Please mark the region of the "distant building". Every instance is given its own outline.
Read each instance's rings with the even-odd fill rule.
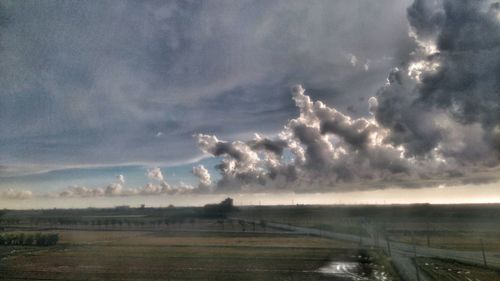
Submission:
[[[141,204],[140,207],[140,209],[144,209],[145,208],[145,204]]]
[[[123,210],[130,209],[130,206],[128,205],[118,205],[120,206],[115,206],[115,209],[119,210]]]
[[[204,214],[209,217],[225,217],[228,213],[239,210],[233,205],[233,199],[229,197],[222,201],[218,204],[206,204],[204,207]]]

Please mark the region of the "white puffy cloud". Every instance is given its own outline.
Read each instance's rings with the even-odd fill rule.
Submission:
[[[156,168],[149,169],[147,172],[147,175],[149,179],[160,181],[163,181],[164,179],[163,175],[160,169],[161,168],[156,167]]]
[[[33,197],[33,192],[28,190],[15,190],[11,188],[7,189],[7,190],[0,192],[0,198],[7,199],[28,199],[32,197]]]
[[[486,168],[499,163],[491,157],[485,157],[488,153],[494,155],[493,148],[483,138],[483,130],[480,124],[463,124],[456,121],[450,114],[437,110],[425,110],[413,109],[414,118],[420,128],[421,135],[413,135],[413,139],[407,139],[398,127],[389,127],[379,122],[380,116],[378,98],[374,97],[368,100],[369,110],[376,114],[366,118],[353,118],[319,101],[313,101],[307,94],[301,85],[292,88],[292,97],[301,114],[297,118],[289,120],[277,139],[271,140],[257,134],[253,140],[228,142],[219,140],[216,136],[197,134],[200,150],[223,158],[217,167],[222,177],[216,185],[219,190],[230,188],[238,190],[250,190],[286,188],[303,191],[320,189],[335,190],[345,190],[346,186],[356,188],[350,183],[360,183],[357,188],[380,188],[390,185],[398,185],[404,187],[415,187],[436,183],[429,180],[459,183],[467,182],[467,178],[476,167],[466,161],[475,158],[474,164],[480,163]],[[405,79],[417,79],[410,77],[401,77],[400,70],[395,70],[390,75],[384,91]],[[424,140],[431,149],[420,149]],[[395,136],[403,137],[401,141],[395,141]],[[387,95],[381,99],[387,103]],[[399,94],[392,89],[395,96]],[[393,110],[401,110],[398,106]],[[381,106],[387,108],[387,104]],[[430,132],[427,128],[433,128]]]
[[[106,196],[114,196],[121,195],[123,191],[123,186],[119,183],[112,183],[105,187],[105,189],[104,192]]]
[[[125,185],[125,179],[123,175],[121,174],[119,175],[117,175],[117,179],[119,183],[123,185],[124,183]]]
[[[192,168],[192,172],[199,180],[199,188],[206,189],[211,187],[212,183],[211,176],[208,170],[202,165],[199,165]]]
[[[217,167],[223,177],[219,183],[226,186],[234,186],[233,181],[252,183],[257,182],[262,178],[263,169],[259,166],[260,162],[260,159],[257,153],[252,149],[251,145],[241,141],[229,142],[219,140],[216,136],[198,134],[196,136],[199,148],[204,152],[216,156],[222,156],[223,158],[221,163]]]
[[[105,193],[104,189],[100,188],[89,188],[82,186],[70,186],[59,194],[60,197],[100,197],[105,195]]]
[[[65,189],[58,194],[59,197],[107,197],[128,196],[147,195],[145,196],[169,194],[168,195],[193,192],[199,189],[182,182],[172,187],[164,178],[160,169],[159,168],[155,168],[148,170],[147,175],[157,183],[148,183],[143,186],[137,187],[126,187],[124,176],[120,175],[116,177],[117,181],[109,184],[104,187],[97,187],[71,186]],[[203,183],[203,187],[208,187],[210,184],[210,176],[207,170],[202,165],[197,170],[200,176],[200,188],[202,187],[201,183]]]
[[[140,193],[149,194],[161,193],[163,189],[161,186],[148,183],[142,188]]]
[[[196,189],[192,185],[185,183],[181,181],[175,188],[175,192],[178,193],[189,193],[194,191]]]

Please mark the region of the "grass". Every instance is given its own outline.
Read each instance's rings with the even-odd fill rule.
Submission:
[[[281,206],[277,207],[259,206],[243,208],[236,216],[253,220],[264,220],[272,222],[301,226],[367,237],[376,237],[375,233],[379,233],[379,237],[389,237],[390,241],[395,241],[411,243],[415,240],[418,245],[426,246],[428,235],[430,240],[430,247],[458,250],[481,250],[480,238],[484,241],[485,248],[490,251],[500,251],[500,222],[497,218],[500,214],[500,206],[493,204],[484,206],[470,205],[442,206],[438,205],[392,206]]]
[[[347,243],[318,238],[272,233],[190,233],[107,231],[60,231],[61,243],[57,246],[33,249],[9,256],[1,262],[0,280],[305,280],[343,280],[339,278],[318,273],[317,269],[332,260],[349,261],[355,260],[357,250]]]
[[[392,264],[392,262],[391,258],[386,255],[382,250],[375,250],[377,251],[372,251],[371,256],[373,257],[374,263],[378,268],[379,269],[384,272],[395,281],[400,280],[396,271]]]
[[[467,264],[451,260],[447,260],[431,258],[417,258],[417,263],[420,268],[434,280],[447,281],[457,281],[461,280],[472,281],[496,281],[500,280],[500,271],[479,266]]]
[[[230,219],[217,218],[213,219],[203,216],[201,208],[154,208],[121,210],[111,209],[24,211],[8,211],[3,218],[3,227],[9,231],[36,232],[47,231],[60,233],[60,243],[54,247],[0,247],[0,280],[7,280],[306,280],[343,280],[335,277],[318,273],[317,269],[332,261],[356,261],[358,243],[343,242],[316,237],[294,235],[281,229],[273,229],[265,224],[238,221],[239,218],[257,222],[274,222],[371,237],[376,233],[388,236],[393,241],[412,242],[414,238],[419,245],[427,245],[428,234],[431,247],[461,250],[479,250],[481,246],[479,240],[483,239],[486,251],[500,250],[500,205],[471,206],[283,206],[242,207],[239,211],[229,215]],[[429,259],[420,265],[438,280],[461,280],[456,275],[469,271],[474,280],[499,280],[496,271],[449,261],[431,260],[447,271],[434,270],[424,263],[430,264]],[[397,280],[389,259],[381,252],[373,250],[368,252],[374,262],[374,270],[383,270]]]
[[[500,251],[500,234],[463,232],[457,231],[458,232],[442,233],[434,233],[430,234],[430,246],[436,248],[456,250],[470,250],[481,251],[481,243],[480,241],[482,238],[486,251]],[[414,240],[417,245],[427,246],[427,236],[424,234],[394,234],[390,236],[392,241],[397,241],[409,243],[413,243]]]

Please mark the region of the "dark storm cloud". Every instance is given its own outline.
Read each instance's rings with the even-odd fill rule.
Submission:
[[[446,154],[462,161],[484,162],[495,163],[495,158],[485,146],[495,148],[496,136],[500,121],[500,30],[498,5],[489,1],[433,1],[417,0],[408,9],[408,19],[417,42],[421,47],[416,52],[413,59],[393,72],[388,84],[378,94],[378,106],[375,114],[378,122],[391,130],[389,141],[395,144],[404,145],[410,155],[419,156],[428,155],[439,146],[452,148]],[[468,137],[470,147],[461,151],[454,149],[453,139],[460,135],[466,135],[472,132],[479,134],[486,142]],[[416,84],[408,75],[418,79]],[[481,124],[482,130],[478,128],[474,124]]]
[[[192,134],[203,130],[229,137],[260,129],[270,134],[279,130],[282,124],[297,112],[287,97],[287,89],[298,81],[317,91],[311,91],[313,98],[347,107],[351,105],[361,116],[367,111],[355,101],[374,91],[389,67],[406,55],[412,43],[406,34],[404,1],[384,1],[376,3],[361,1],[320,1],[308,3],[301,1],[241,1],[228,3],[221,1],[200,2],[196,1],[101,1],[97,2],[81,1],[2,1],[0,8],[0,137],[0,163],[11,166],[33,165],[58,166],[85,164],[174,161],[194,158]],[[352,56],[356,57],[358,64],[351,65]],[[221,125],[225,120],[231,120],[231,124]]]
[[[433,40],[440,27],[444,20],[444,14],[440,1],[423,1],[417,0],[410,5],[407,10],[408,17],[408,21],[414,29],[414,31],[418,37],[427,40]]]
[[[295,175],[291,183],[287,182],[288,187],[299,191],[325,189],[344,190],[346,186],[353,188],[379,188],[394,185],[411,188],[426,186],[491,183],[498,180],[498,175],[492,175],[490,169],[499,165],[500,155],[500,4],[489,1],[436,1],[416,0],[407,10],[411,30],[410,35],[415,39],[415,48],[405,61],[389,72],[386,84],[378,90],[375,97],[369,97],[367,106],[373,117],[351,117],[320,101],[313,101],[300,86],[292,87],[292,94],[300,116],[288,122],[279,137],[288,144],[283,150],[293,157],[289,160],[282,156],[273,158],[271,168],[261,164],[271,159],[256,154],[252,164],[259,173],[258,178],[263,186],[277,188],[284,183],[280,179],[280,167],[292,168]],[[224,180],[232,179],[233,188],[246,190],[251,181],[238,182],[239,178],[222,170]],[[359,59],[352,54],[347,54],[353,67],[359,64]],[[237,158],[228,153],[229,157],[239,162]],[[349,183],[363,183],[356,187]]]
[[[287,147],[287,143],[283,140],[272,140],[268,138],[259,138],[249,142],[250,147],[254,150],[265,150],[273,153],[277,155],[277,156],[281,156],[283,154],[283,150]]]
[[[436,43],[439,54],[436,59],[442,65],[436,73],[424,76],[419,92],[421,101],[445,108],[455,107],[452,113],[463,122],[482,122],[486,127],[495,126],[499,120],[499,115],[500,69],[500,28],[498,16],[499,10],[487,1],[444,1],[443,8],[442,22],[437,30]],[[422,13],[433,13],[430,11],[422,11]]]
[[[330,142],[325,139],[321,137],[321,132],[315,128],[308,126],[304,124],[296,124],[292,123],[293,130],[293,134],[300,142],[305,148],[305,155],[306,163],[310,168],[319,170],[328,168],[333,160],[332,150],[332,146]]]
[[[423,105],[414,103],[413,98],[413,94],[411,89],[405,89],[405,85],[400,84],[396,79],[380,91],[378,95],[378,104],[375,116],[380,124],[390,129],[390,135],[387,140],[397,145],[405,145],[407,156],[416,156],[428,153],[437,146],[442,139],[444,131],[443,128],[439,127],[435,119],[432,109]],[[401,71],[397,71],[397,75],[405,75]]]

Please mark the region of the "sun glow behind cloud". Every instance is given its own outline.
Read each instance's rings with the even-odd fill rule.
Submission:
[[[371,204],[379,205],[386,204],[417,204],[421,203],[440,204],[469,204],[500,203],[500,184],[493,184],[472,185],[438,188],[438,187],[414,189],[391,188],[380,190],[334,193],[292,193],[288,192],[274,193],[218,194],[195,194],[171,196],[153,196],[84,198],[69,198],[62,200],[55,198],[36,198],[15,201],[0,199],[1,207],[12,209],[37,209],[66,208],[111,207],[121,205],[129,205],[133,207],[139,207],[142,203],[149,207],[165,207],[171,204],[178,206],[201,206],[205,204],[219,202],[227,196],[231,196],[237,205],[281,205],[304,204],[332,205]]]

